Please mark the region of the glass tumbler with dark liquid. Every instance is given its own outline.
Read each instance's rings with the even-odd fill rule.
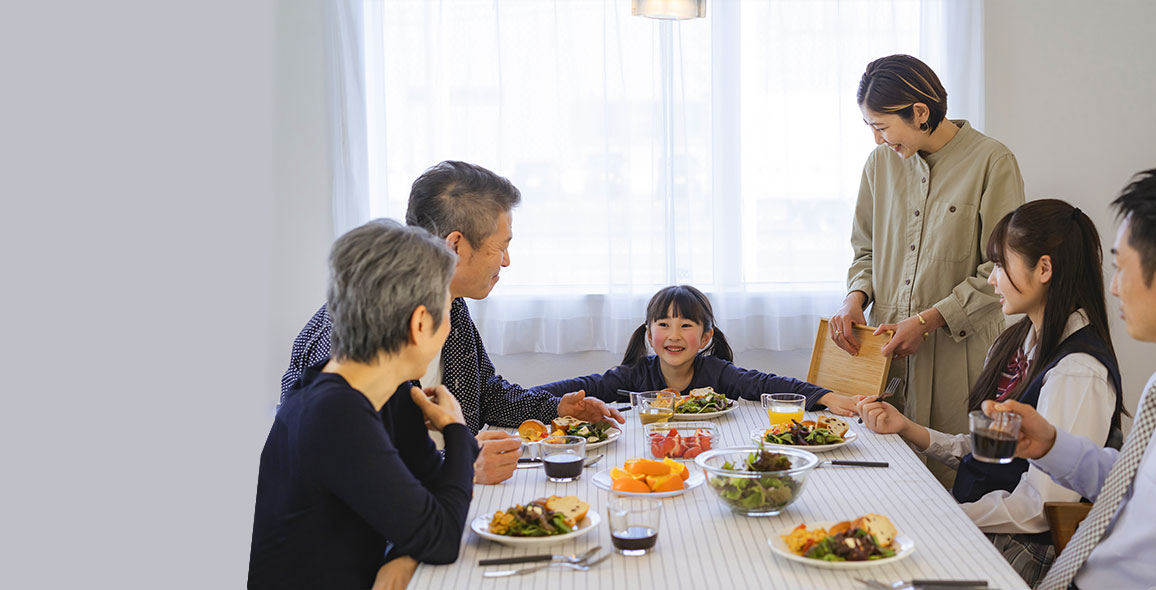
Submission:
[[[973,457],[980,461],[999,464],[1005,464],[1013,461],[1021,422],[1021,415],[1009,412],[1001,412],[989,417],[980,410],[969,412],[969,417]]]
[[[586,438],[578,436],[555,436],[543,440],[540,445],[544,473],[549,481],[562,483],[574,481],[580,479],[584,467]]]
[[[656,545],[662,509],[662,501],[657,499],[624,497],[612,498],[607,506],[612,544],[619,553],[626,556],[644,556]]]

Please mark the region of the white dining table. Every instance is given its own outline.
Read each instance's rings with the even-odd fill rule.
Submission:
[[[597,472],[620,466],[629,458],[646,456],[644,437],[635,412],[627,412],[622,437],[609,445],[587,452],[591,456],[606,454],[600,462],[588,468],[578,482],[548,483],[541,468],[518,469],[512,478],[498,485],[476,485],[458,560],[451,565],[419,565],[410,588],[480,588],[574,590],[598,588],[672,589],[745,588],[843,589],[864,587],[856,578],[890,581],[918,579],[986,580],[990,588],[1026,590],[1027,586],[914,453],[897,435],[878,435],[851,420],[851,428],[860,436],[850,444],[819,455],[820,459],[888,461],[888,468],[826,466],[812,470],[800,498],[777,516],[756,518],[733,514],[705,484],[676,497],[666,498],[656,547],[645,557],[626,557],[617,554],[586,572],[556,566],[522,576],[483,578],[483,572],[523,566],[478,566],[480,559],[549,553],[577,555],[597,545],[612,551],[606,508],[612,493],[595,487],[590,481]],[[771,552],[768,539],[799,524],[850,519],[869,513],[885,514],[916,545],[913,553],[903,560],[858,570],[833,570],[789,561]],[[577,495],[602,516],[602,524],[584,536],[549,547],[509,547],[479,537],[467,526],[474,518],[549,495]],[[769,426],[767,416],[758,403],[739,400],[736,410],[713,421],[721,428],[721,440],[715,447],[751,445],[750,430]]]

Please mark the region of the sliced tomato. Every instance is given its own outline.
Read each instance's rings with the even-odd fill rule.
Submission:
[[[703,448],[697,445],[690,445],[685,451],[682,456],[682,458],[687,459],[692,459],[696,457],[703,452]]]
[[[698,442],[703,451],[710,450],[712,447],[712,440],[711,436],[705,434],[698,437]]]

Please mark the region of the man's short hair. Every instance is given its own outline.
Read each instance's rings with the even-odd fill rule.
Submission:
[[[436,329],[443,319],[450,281],[456,264],[456,256],[444,243],[421,228],[407,227],[388,219],[376,219],[346,233],[335,242],[330,255],[330,277],[327,307],[333,324],[331,336],[331,355],[338,360],[373,363],[381,351],[391,354],[398,352],[410,340],[410,320],[415,309],[422,304],[430,311]]]
[[[1132,181],[1112,203],[1119,216],[1129,223],[1129,246],[1138,252],[1146,287],[1151,287],[1156,270],[1156,168],[1136,173]]]
[[[422,227],[434,235],[443,238],[455,231],[460,231],[471,246],[477,248],[496,230],[499,214],[510,211],[520,203],[520,191],[507,179],[477,165],[456,161],[443,161],[425,171],[412,185],[406,216],[407,225]]]

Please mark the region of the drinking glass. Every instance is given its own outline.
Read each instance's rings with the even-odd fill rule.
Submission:
[[[575,481],[580,479],[584,466],[586,447],[586,438],[579,436],[555,436],[544,439],[540,444],[540,451],[543,463],[544,473],[549,481],[562,483]]]
[[[761,397],[762,406],[767,412],[771,426],[782,424],[790,424],[792,419],[800,422],[803,420],[806,397],[802,394],[790,393],[763,393]]]
[[[663,504],[661,500],[649,498],[615,497],[609,501],[607,510],[609,526],[613,545],[623,556],[644,556],[656,545]]]
[[[990,463],[1005,464],[1013,461],[1021,423],[1021,415],[1010,412],[1001,412],[989,417],[983,411],[977,410],[969,413],[969,417],[972,445],[972,455],[977,460]]]
[[[653,399],[641,398],[638,413],[641,425],[645,425],[658,422],[667,422],[671,421],[674,414],[673,403],[673,398],[667,398]]]

